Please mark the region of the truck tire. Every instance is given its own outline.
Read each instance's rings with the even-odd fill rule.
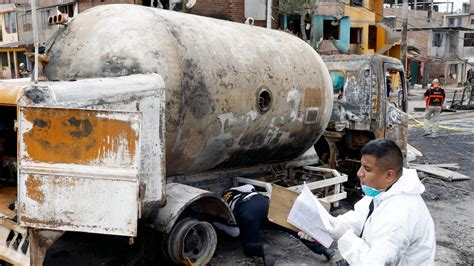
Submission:
[[[165,252],[170,260],[176,264],[197,265],[207,264],[211,260],[217,245],[217,235],[212,225],[207,222],[198,220],[194,218],[185,218],[178,222],[172,229],[168,236],[164,238],[165,244],[164,242]]]

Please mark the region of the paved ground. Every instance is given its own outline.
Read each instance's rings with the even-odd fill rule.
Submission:
[[[446,264],[451,265],[455,264],[470,265],[474,264],[474,226],[472,222],[474,217],[474,112],[464,113],[461,118],[458,114],[445,115],[441,124],[450,128],[464,130],[460,132],[452,130],[441,129],[439,137],[435,139],[422,137],[423,130],[417,126],[410,129],[409,142],[421,151],[424,156],[418,159],[416,163],[458,163],[460,167],[459,172],[472,177],[470,181],[444,182],[430,178],[423,180],[427,189],[424,195],[425,200],[430,210],[436,226],[437,240],[437,252],[436,261],[438,265]]]

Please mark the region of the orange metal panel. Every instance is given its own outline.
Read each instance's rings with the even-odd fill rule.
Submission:
[[[120,162],[120,166],[132,166],[137,147],[138,134],[130,123],[119,119],[115,119],[112,113],[107,114],[105,111],[84,112],[84,110],[68,109],[40,108],[31,108],[24,110],[24,116],[25,120],[32,124],[32,128],[23,134],[25,148],[27,152],[23,155],[29,157],[24,159],[39,162],[55,163],[96,164],[100,165],[105,164],[111,156],[121,158]]]

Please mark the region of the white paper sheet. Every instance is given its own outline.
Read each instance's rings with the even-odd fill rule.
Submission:
[[[309,188],[305,185],[301,193],[297,198],[288,216],[287,221],[291,224],[309,235],[324,246],[329,247],[333,241],[330,235],[320,228],[330,228],[331,226],[329,220],[330,215],[315,196],[312,193]]]

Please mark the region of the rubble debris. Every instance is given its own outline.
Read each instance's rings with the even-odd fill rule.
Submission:
[[[433,176],[434,177],[442,180],[452,182],[450,181],[466,180],[470,179],[470,177],[460,173],[447,169],[437,166],[439,165],[434,165],[424,164],[426,165],[418,164],[410,164],[411,168],[413,168],[419,171],[424,172]]]
[[[443,181],[438,179],[435,178],[437,177],[431,176],[427,176],[421,180],[423,184],[424,183],[428,183],[434,186],[441,188],[451,189],[452,190],[461,192],[464,195],[469,195],[470,193],[468,190],[461,188],[448,185]],[[435,196],[433,199],[432,197],[430,198],[434,200],[439,199],[439,195],[435,195]]]
[[[407,161],[410,162],[416,160],[416,157],[422,157],[423,155],[420,151],[411,145],[407,143]]]
[[[451,170],[456,170],[460,169],[460,165],[459,167],[458,163],[444,163],[440,164],[436,164],[437,167],[439,167]]]

